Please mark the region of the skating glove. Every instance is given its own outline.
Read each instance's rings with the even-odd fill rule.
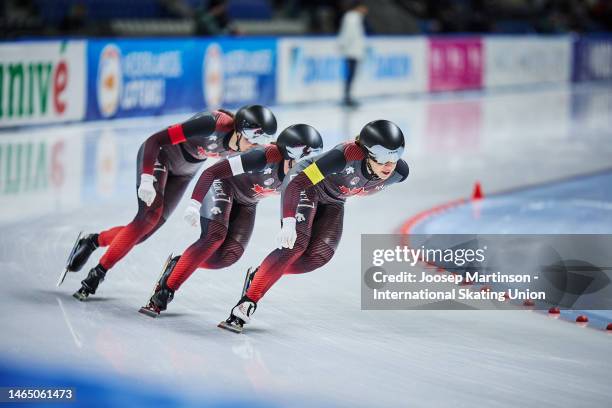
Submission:
[[[183,218],[190,226],[197,227],[199,224],[201,203],[197,200],[191,199],[189,206],[185,209]]]
[[[156,196],[156,192],[153,183],[157,180],[154,176],[149,174],[143,173],[141,176],[141,180],[140,185],[138,189],[138,196],[142,201],[146,203],[147,206],[151,206]]]
[[[293,217],[287,217],[282,219],[282,227],[280,232],[277,237],[278,247],[279,249],[286,248],[293,249],[297,237],[296,228],[296,219]]]

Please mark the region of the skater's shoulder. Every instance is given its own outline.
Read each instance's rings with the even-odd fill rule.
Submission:
[[[282,153],[279,148],[276,144],[270,144],[263,147],[263,151],[265,152],[266,160],[270,163],[280,162],[284,159]]]
[[[405,180],[408,177],[409,173],[409,167],[407,163],[402,159],[400,159],[397,163],[395,170],[395,173],[399,175],[401,178],[397,181],[401,182]]]
[[[340,145],[345,157],[349,161],[362,160],[366,157],[363,150],[356,141],[348,141],[350,142],[345,142]]]

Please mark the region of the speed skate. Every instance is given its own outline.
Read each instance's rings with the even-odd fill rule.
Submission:
[[[70,270],[69,271],[69,266],[75,254],[79,244],[82,234],[82,230],[78,235],[76,239],[72,249],[67,259],[65,268],[61,274],[57,282],[57,287],[60,287],[61,285],[64,281],[67,274]]]
[[[138,312],[147,316],[155,318],[159,315],[161,310],[155,305],[151,299],[160,285],[160,282],[165,272],[173,258],[172,252],[167,259],[159,275],[155,285],[149,297],[149,301],[147,305],[140,308]]]

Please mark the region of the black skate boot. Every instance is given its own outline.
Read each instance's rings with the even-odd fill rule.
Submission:
[[[104,279],[107,271],[100,265],[98,265],[89,271],[88,275],[85,279],[81,281],[82,287],[76,292],[72,296],[79,300],[83,301],[87,299],[89,295],[94,294],[98,287],[98,286]]]
[[[81,270],[93,252],[99,247],[98,242],[98,234],[90,234],[85,237],[78,240],[68,260],[67,265],[67,269],[72,272],[76,272]]]
[[[218,324],[217,327],[237,333],[242,333],[243,326],[250,321],[250,318],[257,308],[257,303],[252,301],[246,294],[259,268],[258,266],[256,269],[251,268],[247,269],[247,273],[244,279],[244,285],[242,285],[242,297],[236,306],[232,310],[229,317],[224,321]]]
[[[257,303],[252,300],[245,295],[244,295],[237,304],[231,311],[228,319],[219,323],[218,327],[237,333],[241,333],[244,325],[250,322],[250,319],[257,307]]]
[[[68,272],[77,272],[81,270],[91,255],[98,247],[98,234],[91,234],[83,238],[80,232],[66,261],[66,266],[59,278],[57,284],[58,288],[62,284]]]
[[[171,253],[165,264],[160,277],[156,285],[153,293],[149,300],[147,306],[141,307],[139,312],[151,317],[157,317],[161,311],[166,310],[168,304],[173,300],[174,294],[174,290],[167,287],[167,281],[177,263],[181,256],[172,257]]]

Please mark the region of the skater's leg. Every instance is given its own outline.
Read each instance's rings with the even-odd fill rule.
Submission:
[[[157,181],[154,185],[156,190],[156,196],[151,206],[147,206],[142,200],[138,199],[138,212],[133,220],[119,231],[110,244],[107,250],[100,260],[99,264],[106,270],[111,268],[128,253],[135,245],[141,241],[143,237],[155,229],[159,222],[163,214],[165,197],[164,196],[168,177],[167,168],[162,162],[156,165],[154,175]],[[136,191],[140,185],[138,180]]]
[[[249,241],[253,231],[256,212],[256,205],[245,205],[234,203],[231,211],[227,235],[225,239],[221,245],[211,256],[200,263],[199,267],[207,269],[220,269],[228,267],[238,261],[241,257]]]
[[[191,275],[198,267],[200,263],[206,259],[220,247],[226,237],[227,231],[226,227],[221,223],[209,220],[205,218],[201,218],[201,228],[202,230],[200,238],[184,251],[169,277],[168,276],[167,285],[171,290],[176,291]]]
[[[222,180],[216,180],[202,202],[200,223],[201,225],[201,233],[200,238],[189,247],[181,256],[177,264],[167,280],[167,286],[172,290],[176,290],[185,282],[204,260],[208,259],[211,255],[215,253],[225,240],[227,235],[228,227],[234,204],[234,192],[231,184]]]
[[[297,259],[285,272],[285,274],[298,274],[313,271],[325,265],[333,256],[341,238],[343,226],[344,204],[329,204],[327,205],[319,205],[313,224],[311,239],[308,246],[300,258]]]
[[[303,255],[309,244],[311,237],[313,223],[317,212],[317,202],[313,197],[309,197],[309,200],[303,199],[300,202],[299,212],[304,216],[304,220],[296,224],[296,228],[297,238],[292,249],[286,248],[276,249],[265,258],[254,277],[245,296],[255,303],[259,301],[271,287],[299,257]]]
[[[138,232],[145,232],[140,236],[137,234],[126,232],[130,237],[137,237],[136,243],[132,244],[129,240],[126,248],[128,252],[133,246],[143,242],[155,233],[165,222],[176,207],[188,185],[191,179],[189,176],[177,176],[169,175],[164,183],[164,175],[159,176],[159,171],[156,175],[159,179],[157,187],[159,196],[162,201],[161,205],[163,209],[160,216],[152,227],[148,225],[137,228]],[[112,244],[116,237],[120,235],[125,229],[125,226],[117,226],[97,234],[91,234],[80,241],[75,254],[68,264],[68,270],[79,271],[94,250],[98,247],[106,247]],[[157,203],[153,203],[151,207],[144,207],[144,205],[139,199],[139,213],[136,218],[141,219],[143,216],[141,212],[148,211],[159,212],[159,209],[152,209]],[[108,269],[124,256],[113,251],[117,260],[112,261],[107,258],[101,264],[104,268]],[[125,235],[121,235],[121,241],[117,241],[119,246],[121,242],[125,245]],[[154,221],[154,217],[148,217],[151,223]],[[129,228],[135,228],[132,222]],[[163,193],[159,191],[164,189]]]
[[[103,231],[98,234],[97,242],[100,247],[106,247],[110,245],[114,239],[124,227],[125,226],[117,226],[104,231]]]
[[[164,193],[163,212],[157,224],[148,232],[138,240],[137,245],[145,241],[157,232],[165,223],[176,208],[189,184],[192,178],[191,176],[176,176],[170,175],[169,174]]]

